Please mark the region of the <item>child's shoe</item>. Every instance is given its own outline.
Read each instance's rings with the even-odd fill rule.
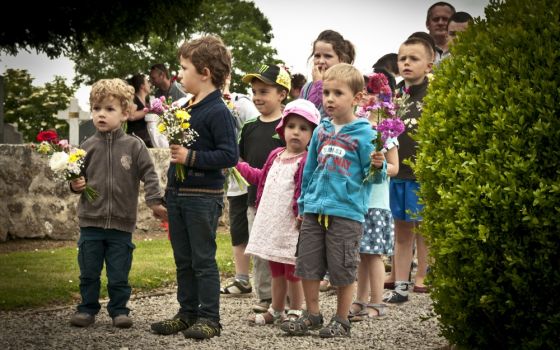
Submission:
[[[329,279],[325,279],[321,280],[319,287],[320,292],[324,292],[328,291],[332,289],[332,287],[330,283]]]
[[[403,281],[397,281],[395,284],[395,289],[386,293],[383,298],[383,301],[387,303],[400,303],[408,301],[408,294],[409,282]]]
[[[220,289],[220,294],[224,295],[239,296],[250,296],[252,293],[252,287],[249,281],[245,281],[240,279],[233,279],[229,284],[225,286]]]
[[[203,318],[198,318],[197,322],[183,332],[185,338],[202,339],[209,339],[215,336],[220,336],[222,327],[219,323]]]
[[[277,324],[283,321],[286,317],[285,311],[277,311],[270,307],[267,312],[263,313],[257,313],[249,316],[248,321],[250,325],[262,325]]]
[[[323,328],[319,331],[319,335],[321,338],[350,337],[350,332],[351,326],[349,321],[341,318],[335,315],[331,319],[328,325]]]
[[[80,327],[87,327],[94,323],[95,321],[95,316],[84,312],[77,312],[72,315],[70,322],[73,326]]]
[[[179,332],[187,329],[195,323],[195,321],[189,321],[185,322],[177,316],[173,317],[175,318],[153,323],[151,325],[151,329],[154,333],[164,335],[168,335],[175,334]]]
[[[323,325],[323,317],[321,314],[317,315],[313,315],[307,312],[308,311],[303,311],[302,316],[295,320],[287,320],[281,324],[281,329],[289,335],[296,336],[300,336],[305,335],[311,330],[315,330],[320,329]]]
[[[125,314],[121,314],[114,317],[113,318],[113,326],[119,328],[128,328],[132,327],[133,323],[132,319],[127,315]]]

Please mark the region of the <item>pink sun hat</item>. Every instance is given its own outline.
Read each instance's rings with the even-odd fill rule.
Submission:
[[[276,127],[276,131],[280,137],[284,140],[284,131],[285,121],[288,116],[293,114],[299,116],[303,118],[312,124],[314,129],[319,123],[321,118],[320,112],[313,103],[307,100],[301,98],[288,103],[285,107],[283,111],[283,115],[281,120]]]

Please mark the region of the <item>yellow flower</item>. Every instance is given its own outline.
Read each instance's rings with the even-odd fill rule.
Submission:
[[[73,154],[70,154],[68,161],[69,163],[73,163],[78,162],[76,161],[80,158],[79,157],[76,153],[71,153]]]
[[[190,127],[190,123],[186,122],[184,123],[182,123],[181,126],[182,129],[188,129]]]
[[[41,143],[37,149],[37,151],[41,154],[49,154],[52,150],[52,148],[50,144],[46,142],[41,142]]]
[[[179,120],[183,121],[191,119],[190,118],[190,116],[188,112],[184,110],[180,110],[176,112],[176,116]]]
[[[86,152],[82,149],[75,149],[69,156],[69,163],[75,163],[79,160],[85,156]]]
[[[161,134],[162,133],[166,130],[166,128],[165,124],[161,123],[159,124],[158,125],[158,130]]]
[[[75,153],[78,158],[81,158],[85,156],[86,154],[86,152],[82,149],[78,149],[80,148],[76,149],[74,153]]]

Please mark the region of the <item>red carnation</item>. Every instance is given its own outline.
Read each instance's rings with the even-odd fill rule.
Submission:
[[[370,74],[367,89],[369,93],[374,94],[378,94],[382,92],[384,87],[384,86],[388,86],[388,82],[387,78],[384,74],[380,73],[375,73],[371,75]]]
[[[56,143],[58,140],[58,135],[56,131],[54,130],[46,130],[38,133],[37,137],[37,141],[41,142],[45,141],[49,142],[53,142]]]

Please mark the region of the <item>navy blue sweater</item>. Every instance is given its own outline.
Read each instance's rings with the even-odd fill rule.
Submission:
[[[186,170],[186,176],[184,181],[180,182],[176,179],[176,166],[172,163],[168,170],[168,181],[167,188],[177,190],[179,195],[223,195],[223,188],[225,179],[222,169],[236,165],[239,158],[234,119],[222,98],[220,90],[215,90],[199,102],[189,107],[184,106],[191,115],[190,121],[191,127],[199,134],[194,143],[188,147],[189,150],[185,164]]]

